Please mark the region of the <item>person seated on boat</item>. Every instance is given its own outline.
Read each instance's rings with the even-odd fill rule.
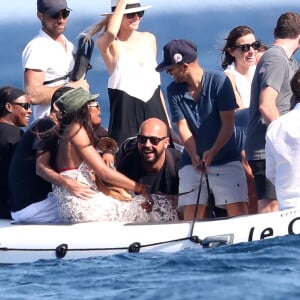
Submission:
[[[51,106],[50,115],[37,120],[29,127],[22,137],[13,155],[9,171],[9,182],[10,206],[12,218],[17,222],[30,223],[54,223],[59,221],[57,202],[52,192],[52,183],[62,185],[75,195],[83,197],[87,197],[94,193],[85,184],[80,184],[76,181],[62,176],[54,170],[53,160],[55,153],[56,140],[51,140],[51,148],[48,141],[47,151],[44,151],[45,145],[42,138],[57,122],[56,115],[58,111],[53,102],[57,100],[61,95],[72,88],[70,87],[61,87],[53,94]]]
[[[170,41],[163,47],[163,61],[155,68],[159,72],[166,71],[174,80],[167,88],[168,99],[173,122],[176,122],[180,137],[183,142],[184,147],[179,174],[179,193],[185,193],[192,190],[194,192],[178,196],[178,207],[183,213],[185,220],[203,219],[207,216],[209,195],[203,172],[207,173],[211,189],[214,195],[216,206],[226,209],[228,216],[235,216],[248,214],[248,201],[246,177],[241,161],[240,153],[237,148],[233,132],[234,128],[234,114],[237,107],[233,88],[229,79],[223,72],[212,70],[205,70],[199,65],[197,47],[193,42],[179,39]]]
[[[55,103],[60,110],[61,116],[57,129],[59,142],[57,148],[56,165],[61,175],[72,178],[84,183],[97,192],[94,196],[87,200],[83,200],[74,196],[63,186],[53,185],[53,191],[58,200],[58,205],[61,220],[66,223],[74,223],[95,221],[112,222],[118,221],[123,222],[140,222],[162,220],[164,217],[159,210],[151,209],[148,199],[149,195],[146,190],[146,186],[135,181],[118,172],[115,168],[111,168],[104,163],[95,146],[98,144],[98,140],[94,133],[94,126],[98,126],[101,122],[100,113],[100,108],[97,99],[99,95],[92,95],[80,88],[66,92]],[[124,189],[132,196],[130,197],[125,196],[124,199],[116,199],[102,192],[97,189],[96,181],[102,181],[109,185]]]
[[[181,157],[181,151],[169,147],[169,135],[168,126],[161,120],[157,118],[149,118],[142,123],[139,129],[137,136],[126,140],[121,146],[121,159],[117,166],[118,171],[124,174],[130,178],[136,181],[149,186],[151,194],[156,194],[157,201],[160,201],[161,208],[163,209],[164,205],[169,205],[165,202],[171,201],[175,208],[177,204],[178,185],[179,181],[178,174],[179,164]]]
[[[300,176],[300,68],[295,74],[290,83],[296,104],[292,110],[273,121],[272,121],[268,127],[266,135],[266,175],[275,187],[279,208],[281,210],[293,208],[300,208],[300,188],[299,184]]]
[[[22,90],[12,86],[5,86],[0,88],[0,175],[1,179],[0,184],[0,218],[11,219],[8,201],[9,196],[8,185],[8,172],[9,166],[14,149],[16,145],[19,141],[23,133],[22,127],[27,127],[31,113],[30,97]]]

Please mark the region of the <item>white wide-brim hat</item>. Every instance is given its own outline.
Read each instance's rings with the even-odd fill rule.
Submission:
[[[152,7],[153,6],[142,6],[140,1],[138,0],[129,0],[126,6],[126,8],[124,12],[124,14],[132,13],[137,12],[143,11],[148,9]],[[119,0],[111,0],[111,12],[107,13],[103,13],[100,15],[109,15],[113,13],[116,7],[119,2]]]

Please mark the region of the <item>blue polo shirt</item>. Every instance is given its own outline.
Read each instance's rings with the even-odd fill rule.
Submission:
[[[212,147],[216,139],[222,125],[220,116],[220,112],[225,111],[235,110],[237,106],[233,89],[230,81],[224,73],[219,71],[204,71],[202,82],[202,91],[197,102],[191,97],[186,83],[180,83],[172,82],[167,88],[167,94],[172,117],[172,121],[176,123],[181,120],[186,120],[193,135],[195,137],[198,155],[202,157],[203,153]],[[211,165],[218,165],[240,160],[240,154],[237,148],[233,134],[229,140],[216,155]],[[182,161],[182,166],[192,163],[185,151]]]

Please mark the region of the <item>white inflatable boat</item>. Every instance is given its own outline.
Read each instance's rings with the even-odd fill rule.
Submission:
[[[189,248],[203,248],[247,242],[293,234],[300,234],[300,210],[294,209],[272,213],[194,222],[145,223],[141,224],[115,223],[83,223],[71,225],[38,225],[16,224],[8,220],[0,220],[0,264],[23,263],[46,259],[76,259],[132,252],[147,252],[151,251],[174,252]]]

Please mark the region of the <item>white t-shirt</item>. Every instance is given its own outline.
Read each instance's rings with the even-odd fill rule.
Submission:
[[[236,86],[244,106],[244,108],[248,108],[250,104],[251,90],[251,84],[246,77],[237,71],[236,72],[234,61],[232,64],[227,67],[225,71],[231,73],[235,78]],[[253,78],[255,72],[256,66],[251,66],[249,70],[251,75],[251,78]]]
[[[281,210],[300,207],[300,152],[300,104],[298,103],[293,110],[273,121],[268,127],[266,135],[266,176],[275,186],[280,211]]]
[[[54,40],[41,29],[38,35],[31,40],[26,46],[22,54],[22,62],[24,70],[27,69],[36,69],[45,72],[45,81],[50,81],[64,76],[73,70],[74,62],[74,45],[63,36],[66,46],[67,51],[59,43]],[[33,119],[35,120],[50,114],[50,100],[49,98],[49,104],[43,105],[33,105]],[[50,86],[56,86],[68,82],[68,79],[63,79],[46,85]]]

